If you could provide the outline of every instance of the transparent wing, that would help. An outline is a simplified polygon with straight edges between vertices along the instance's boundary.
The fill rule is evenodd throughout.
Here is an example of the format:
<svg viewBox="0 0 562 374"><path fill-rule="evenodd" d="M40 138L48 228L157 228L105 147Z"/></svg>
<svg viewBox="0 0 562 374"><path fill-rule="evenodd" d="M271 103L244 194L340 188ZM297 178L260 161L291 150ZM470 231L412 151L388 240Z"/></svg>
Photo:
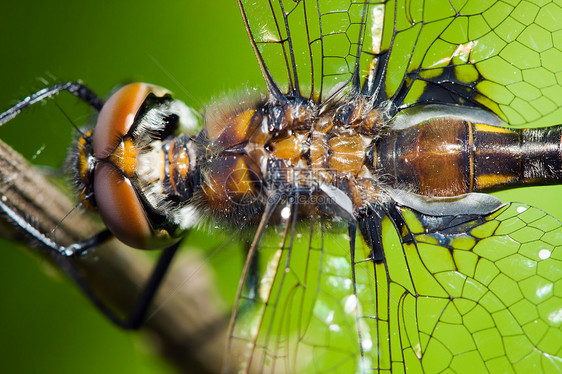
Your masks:
<svg viewBox="0 0 562 374"><path fill-rule="evenodd" d="M449 222L422 216L406 209L400 210L406 223L399 235L388 219L383 222L385 261L373 262L370 249L358 235L354 261L351 257L349 236L319 220L309 220L294 227L288 224L267 233L259 245L260 279L257 288L246 288L238 310L232 338L244 347L242 367L255 372L358 372L369 371L421 373L447 371L461 373L486 372L562 372L562 296L559 291L562 284L562 226L559 221L539 210L522 204L510 204L488 216L464 221L460 215Z"/></svg>
<svg viewBox="0 0 562 374"><path fill-rule="evenodd" d="M562 70L562 45L559 40L562 27L562 8L555 1L538 1L506 2L494 0L479 1L457 0L397 0L386 2L381 53L375 55L372 68L363 90L369 96L376 95L379 100L390 99L398 106L407 106L419 103L434 102L484 106L512 125L538 126L559 123L562 108L562 88L559 81Z"/></svg>
<svg viewBox="0 0 562 374"><path fill-rule="evenodd" d="M239 363L241 368L253 372L351 372L361 357L361 348L357 336L355 304L348 236L328 234L324 221L312 219L299 223L286 221L281 225L272 225L263 236L260 242L255 260L259 282L253 282L250 275L246 280L246 286L241 295L235 315L231 346L243 347L241 354L232 352L242 358Z"/></svg>
<svg viewBox="0 0 562 374"><path fill-rule="evenodd" d="M280 87L282 91L292 96L301 95L318 101L327 95L333 87L350 81L355 71L364 36L368 8L364 1L335 0L327 1L257 0L259 1L239 0L242 13L246 20L248 33L252 42L255 46L258 59L266 71Z"/></svg>
<svg viewBox="0 0 562 374"><path fill-rule="evenodd" d="M512 203L487 216L460 223L457 215L450 223L430 217L424 217L407 210L401 210L410 231L403 227L401 235L402 246L396 239L396 231L389 224L385 233L385 263L372 264L367 261L356 268L356 273L362 273L363 277L375 279L377 300L363 319L371 336L375 336L371 360L374 368L399 372L438 372L447 371L460 373L475 372L561 372L562 365L560 340L562 336L561 324L562 300L556 291L562 283L562 227L559 221L539 210L525 205Z"/></svg>

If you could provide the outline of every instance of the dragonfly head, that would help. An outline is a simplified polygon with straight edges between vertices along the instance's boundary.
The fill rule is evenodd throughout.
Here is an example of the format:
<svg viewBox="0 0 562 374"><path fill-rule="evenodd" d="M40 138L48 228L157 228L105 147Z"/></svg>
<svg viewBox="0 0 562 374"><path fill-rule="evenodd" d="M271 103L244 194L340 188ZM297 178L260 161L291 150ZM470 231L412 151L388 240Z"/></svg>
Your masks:
<svg viewBox="0 0 562 374"><path fill-rule="evenodd" d="M86 132L79 138L69 159L70 166L74 173L80 197L87 207L97 210L108 229L121 241L136 248L161 248L180 239L181 229L169 219L161 203L166 199L165 189L167 170L163 154L163 146L174 137L179 128L185 129L195 127L196 121L190 109L180 101L173 98L170 92L160 87L142 83L132 83L121 88L110 97L100 111L93 131ZM187 173L191 174L195 164L187 162Z"/></svg>

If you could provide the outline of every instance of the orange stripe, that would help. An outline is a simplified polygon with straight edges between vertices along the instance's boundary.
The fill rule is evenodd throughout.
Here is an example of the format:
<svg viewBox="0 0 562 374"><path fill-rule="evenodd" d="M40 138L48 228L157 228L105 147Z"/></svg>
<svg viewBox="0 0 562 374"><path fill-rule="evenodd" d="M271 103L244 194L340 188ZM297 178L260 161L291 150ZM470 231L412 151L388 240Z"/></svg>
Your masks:
<svg viewBox="0 0 562 374"><path fill-rule="evenodd" d="M511 175L501 175L490 174L486 175L482 175L477 178L477 185L478 189L490 188L498 185L510 183L516 179L516 177Z"/></svg>
<svg viewBox="0 0 562 374"><path fill-rule="evenodd" d="M475 130L477 131L495 133L512 133L512 130L505 128L496 126L492 126L483 124L474 124Z"/></svg>

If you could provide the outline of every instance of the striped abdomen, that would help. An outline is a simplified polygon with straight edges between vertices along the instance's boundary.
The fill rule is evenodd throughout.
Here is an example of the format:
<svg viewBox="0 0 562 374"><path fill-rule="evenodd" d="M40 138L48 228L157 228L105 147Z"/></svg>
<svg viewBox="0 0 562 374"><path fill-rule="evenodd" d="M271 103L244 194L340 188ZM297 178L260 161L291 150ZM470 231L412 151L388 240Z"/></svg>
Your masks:
<svg viewBox="0 0 562 374"><path fill-rule="evenodd" d="M455 118L442 117L425 122L419 125L391 131L380 139L375 148L374 166L389 185L427 196L454 196L466 193L502 187L514 187L522 184L543 183L560 183L562 176L561 140L562 126L533 129L512 129L475 123Z"/></svg>

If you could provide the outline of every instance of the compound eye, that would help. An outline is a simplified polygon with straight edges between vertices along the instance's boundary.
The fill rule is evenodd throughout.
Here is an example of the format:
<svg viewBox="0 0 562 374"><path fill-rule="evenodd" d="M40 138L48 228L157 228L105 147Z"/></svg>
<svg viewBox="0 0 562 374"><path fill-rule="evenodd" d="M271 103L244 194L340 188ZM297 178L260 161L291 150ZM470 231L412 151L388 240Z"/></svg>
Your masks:
<svg viewBox="0 0 562 374"><path fill-rule="evenodd" d="M165 229L155 230L152 226L148 217L129 179L125 177L110 163L100 163L96 168L94 178L94 190L98 211L104 223L116 238L130 246L143 249L162 248L178 240L171 237Z"/></svg>
<svg viewBox="0 0 562 374"><path fill-rule="evenodd" d="M113 94L107 101L102 108L98 116L93 137L93 142L94 154L96 158L101 159L108 157L115 148L129 131L141 106L149 94L153 93L157 96L163 96L170 92L163 88L145 83L132 83L123 87Z"/></svg>

